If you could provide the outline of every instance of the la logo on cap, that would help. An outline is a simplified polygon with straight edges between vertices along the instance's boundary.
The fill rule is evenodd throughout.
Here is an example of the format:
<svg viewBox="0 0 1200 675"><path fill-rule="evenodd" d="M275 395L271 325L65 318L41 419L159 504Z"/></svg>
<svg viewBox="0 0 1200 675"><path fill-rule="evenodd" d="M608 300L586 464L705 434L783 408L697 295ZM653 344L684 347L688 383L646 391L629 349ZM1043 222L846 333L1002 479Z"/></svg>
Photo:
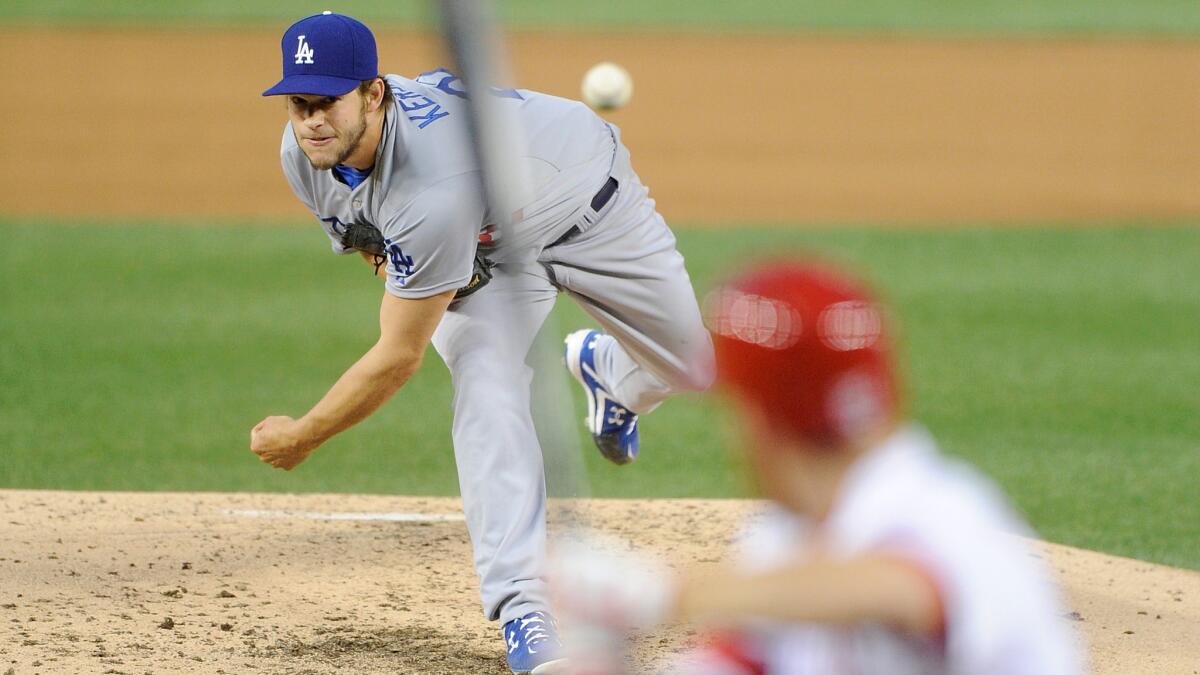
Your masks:
<svg viewBox="0 0 1200 675"><path fill-rule="evenodd" d="M366 80L374 78L378 75L378 61L375 38L366 26L353 18L326 11L297 21L287 28L279 42L283 79L262 93L266 96L301 94L321 96L342 96ZM319 50L321 63L316 63Z"/></svg>
<svg viewBox="0 0 1200 675"><path fill-rule="evenodd" d="M313 64L315 52L308 44L305 39L306 35L298 35L298 47L295 56L295 64Z"/></svg>

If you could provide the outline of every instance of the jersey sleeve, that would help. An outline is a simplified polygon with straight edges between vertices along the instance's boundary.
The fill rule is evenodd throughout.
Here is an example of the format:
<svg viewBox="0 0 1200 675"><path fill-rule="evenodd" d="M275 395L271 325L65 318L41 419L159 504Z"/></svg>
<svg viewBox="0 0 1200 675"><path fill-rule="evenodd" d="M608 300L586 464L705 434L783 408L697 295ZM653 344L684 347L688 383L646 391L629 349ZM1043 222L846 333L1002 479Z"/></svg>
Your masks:
<svg viewBox="0 0 1200 675"><path fill-rule="evenodd" d="M885 549L909 559L927 574L939 592L944 611L944 652L951 672L991 673L1046 672L1073 674L1081 672L1071 641L1060 618L1062 612L1055 602L1054 590L1031 554L1023 526L1000 508L1003 498L988 482L971 478L971 484L956 486L961 498L933 502L942 508L923 508L914 515L911 529L894 532Z"/></svg>
<svg viewBox="0 0 1200 675"><path fill-rule="evenodd" d="M474 174L462 174L432 185L381 224L387 258L386 291L400 298L423 298L466 286L472 274L479 233L484 217L484 209L479 193L477 178Z"/></svg>

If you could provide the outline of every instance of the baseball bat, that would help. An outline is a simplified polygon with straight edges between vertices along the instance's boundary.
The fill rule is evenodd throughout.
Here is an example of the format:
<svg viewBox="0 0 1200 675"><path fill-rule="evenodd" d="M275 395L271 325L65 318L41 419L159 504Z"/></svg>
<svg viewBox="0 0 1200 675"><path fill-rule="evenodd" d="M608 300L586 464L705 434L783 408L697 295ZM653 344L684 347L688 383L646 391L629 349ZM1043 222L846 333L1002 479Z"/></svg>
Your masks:
<svg viewBox="0 0 1200 675"><path fill-rule="evenodd" d="M466 92L472 143L481 172L481 189L500 230L500 242L506 239L504 230L514 228L520 209L532 200L533 191L525 164L518 159L524 156L524 130L510 100L492 95L493 88L508 80L507 61L490 2L483 0L437 0L442 33ZM583 522L576 506L578 499L588 496L589 486L580 450L576 415L561 358L560 330L551 312L533 346L529 360L536 374L531 406L543 455L551 525L582 526ZM520 312L529 308L515 307L515 320L520 320ZM509 235L510 242L520 238Z"/></svg>

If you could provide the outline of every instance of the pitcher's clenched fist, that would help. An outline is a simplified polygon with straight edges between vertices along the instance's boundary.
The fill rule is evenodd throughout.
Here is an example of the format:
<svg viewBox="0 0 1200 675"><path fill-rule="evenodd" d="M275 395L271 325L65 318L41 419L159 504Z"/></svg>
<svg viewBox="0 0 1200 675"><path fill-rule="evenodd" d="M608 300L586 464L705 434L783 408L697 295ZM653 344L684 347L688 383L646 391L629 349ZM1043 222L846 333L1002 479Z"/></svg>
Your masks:
<svg viewBox="0 0 1200 675"><path fill-rule="evenodd" d="M304 461L317 445L306 438L302 423L290 417L284 416L270 416L258 423L251 431L251 449L263 461L277 468L290 470Z"/></svg>

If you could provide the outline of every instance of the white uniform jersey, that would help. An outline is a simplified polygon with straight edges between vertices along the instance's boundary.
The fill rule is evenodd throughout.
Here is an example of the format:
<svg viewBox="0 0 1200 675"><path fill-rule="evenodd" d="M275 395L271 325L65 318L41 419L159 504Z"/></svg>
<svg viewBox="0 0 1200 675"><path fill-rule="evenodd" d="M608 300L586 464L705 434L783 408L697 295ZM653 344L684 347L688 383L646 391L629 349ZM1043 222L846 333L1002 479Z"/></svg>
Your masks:
<svg viewBox="0 0 1200 675"><path fill-rule="evenodd" d="M850 557L869 552L894 553L914 562L931 577L940 592L945 612L945 640L919 640L878 625L844 629L805 625L765 624L747 634L748 644L770 675L855 673L989 675L1075 674L1082 668L1056 592L1040 562L1027 547L1028 530L991 483L968 467L940 456L931 437L920 427L907 427L862 458L849 472L829 517L818 525L776 508L751 520L740 549L740 564L747 570L762 571L805 555L819 546L823 555Z"/></svg>
<svg viewBox="0 0 1200 675"><path fill-rule="evenodd" d="M382 138L371 176L353 189L336 178L330 170L315 170L300 149L289 124L282 135L281 158L284 173L295 194L320 219L336 253L346 253L339 240L347 222L374 224L384 235L387 254L387 290L398 297L421 298L464 286L471 275L480 229L491 220L481 200L478 167L470 144L465 94L457 77L441 69L412 80L392 74L385 77L393 99L386 112ZM495 90L504 104L515 106L527 139L524 158L534 189L534 198L520 210L521 218L510 231L502 233L498 248L488 256L502 262L509 251L537 251L563 234L584 211L613 168L616 143L612 129L582 103L526 90Z"/></svg>

